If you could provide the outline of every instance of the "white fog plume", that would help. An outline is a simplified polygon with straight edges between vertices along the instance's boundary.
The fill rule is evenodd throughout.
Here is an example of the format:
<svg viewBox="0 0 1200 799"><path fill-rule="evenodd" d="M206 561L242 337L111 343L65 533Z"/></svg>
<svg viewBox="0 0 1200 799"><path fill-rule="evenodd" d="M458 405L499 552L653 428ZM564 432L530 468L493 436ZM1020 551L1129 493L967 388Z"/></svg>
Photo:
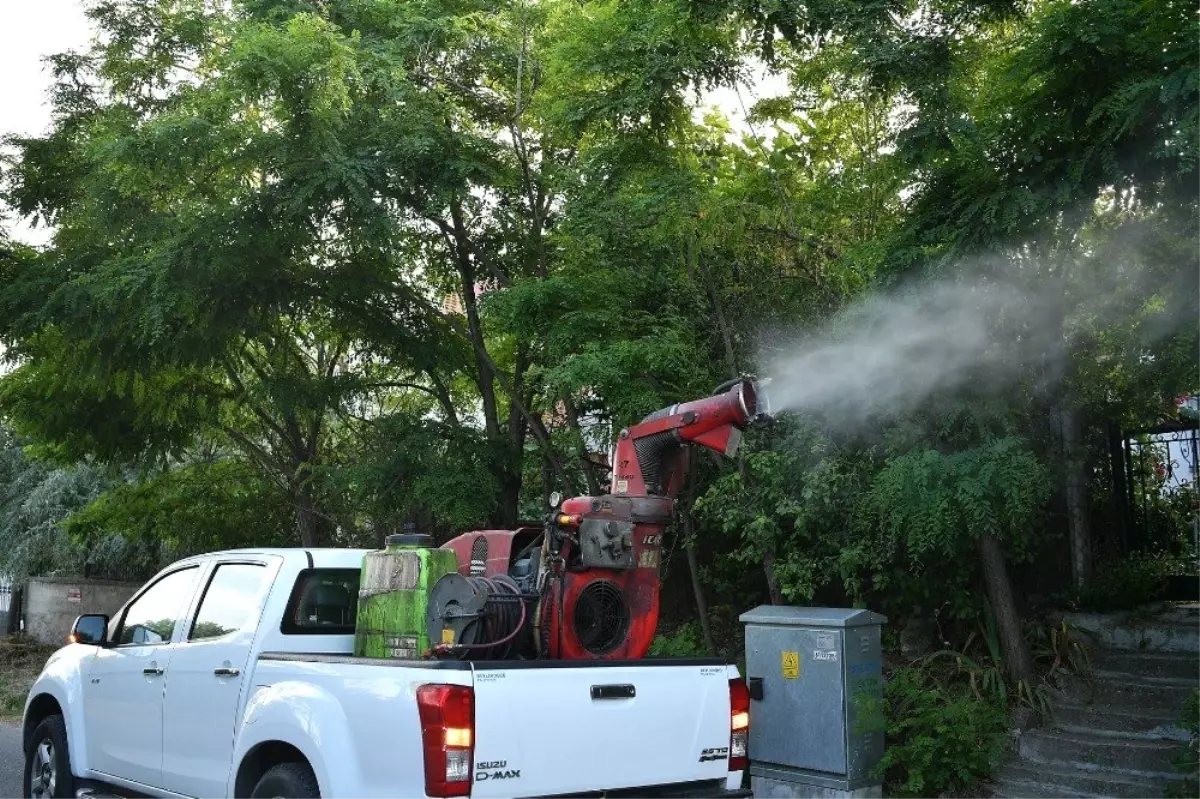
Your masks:
<svg viewBox="0 0 1200 799"><path fill-rule="evenodd" d="M911 292L870 298L847 309L818 331L764 354L766 373L772 377L768 392L773 410L812 412L857 423L867 414L911 411L934 394L953 391L981 379L1000 379L1013 352L995 345L994 324L1002 309L1024 304L1024 300L1014 289L993 285L963 285L940 283Z"/></svg>
<svg viewBox="0 0 1200 799"><path fill-rule="evenodd" d="M870 296L839 313L824 326L800 336L775 334L760 349L759 363L771 381L767 389L772 410L815 414L832 427L870 425L875 418L910 413L928 401L962 392L977 396L1001 390L1023 376L1031 376L1042 389L1058 380L1055 352L1062 345L1065 325L1068 339L1080 319L1102 327L1138 307L1155 287L1172 295L1181 287L1161 284L1162 274L1154 280L1127 263L1093 271L1071 287L1063 310L1061 285L1043 270L1027 270L1024 275L1041 274L1027 288L994 280L1001 270L980 271L959 280L919 284L909 289ZM1183 324L1195 323L1195 311L1183 314L1175 310L1142 318L1141 330L1150 334L1143 344L1178 331ZM1195 276L1183 281L1194 287Z"/></svg>

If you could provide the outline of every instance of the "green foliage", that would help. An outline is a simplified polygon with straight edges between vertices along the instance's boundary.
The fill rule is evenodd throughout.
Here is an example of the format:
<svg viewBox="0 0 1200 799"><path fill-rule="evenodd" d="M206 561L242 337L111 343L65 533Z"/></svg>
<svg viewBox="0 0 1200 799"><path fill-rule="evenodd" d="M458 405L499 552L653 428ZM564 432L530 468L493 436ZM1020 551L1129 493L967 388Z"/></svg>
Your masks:
<svg viewBox="0 0 1200 799"><path fill-rule="evenodd" d="M718 579L731 580L745 574L768 551L774 549L777 576L784 596L793 603L810 603L817 589L840 576L851 589L861 586L864 578L849 554L856 545L856 537L846 529L847 520L853 519L858 501L869 484L872 464L871 457L835 448L830 441L795 420L780 419L771 431L750 436L742 468L721 474L695 503L697 515L713 533L720 533L736 542L732 552L708 568Z"/></svg>
<svg viewBox="0 0 1200 799"><path fill-rule="evenodd" d="M1050 711L1048 691L1044 683L1032 683L1026 679L1019 679L1014 686L1006 673L1004 658L994 616L989 604L984 600L984 619L979 624L979 629L970 633L960 651L944 650L933 653L925 658L926 663L945 659L953 664L954 673L965 678L973 694L980 699L988 698L1007 707L1015 692L1015 701L1032 709L1048 718ZM1051 637L1056 654L1060 645L1072 659L1072 663L1080 663L1079 657L1086 658L1086 654L1076 642L1067 643L1057 630L1051 630ZM1062 664L1056 659L1050 668L1052 672Z"/></svg>
<svg viewBox="0 0 1200 799"><path fill-rule="evenodd" d="M1200 776L1200 689L1193 689L1185 703L1179 725L1188 732L1189 737L1174 762L1175 769L1184 775L1183 779L1169 783L1164 796L1182 798L1195 796L1199 786L1197 781Z"/></svg>
<svg viewBox="0 0 1200 799"><path fill-rule="evenodd" d="M293 516L281 492L263 482L257 471L241 460L222 460L176 466L142 481L119 484L64 520L63 529L74 540L87 545L116 534L129 541L160 542L171 552L186 553L255 546L280 546L292 538Z"/></svg>
<svg viewBox="0 0 1200 799"><path fill-rule="evenodd" d="M120 481L117 476L88 464L62 468L28 457L21 445L0 426L0 572L21 580L28 575L60 573L73 576L134 573L155 570L159 564L159 543L134 542L119 535L106 535L85 544L70 537L63 528L63 522Z"/></svg>
<svg viewBox="0 0 1200 799"><path fill-rule="evenodd" d="M414 418L405 413L396 413L380 421L370 432L357 464L329 472L328 481L332 489L343 496L343 503L369 522L368 526L377 531L373 544L380 544L382 534L402 529L403 520L416 517L424 509L432 513L440 529L450 531L478 528L486 522L496 505L499 489L490 470L490 457L495 457L485 437L474 431Z"/></svg>
<svg viewBox="0 0 1200 799"><path fill-rule="evenodd" d="M660 632L655 636L648 656L655 658L689 658L708 657L709 653L704 644L698 621L688 621L681 625L671 633Z"/></svg>
<svg viewBox="0 0 1200 799"><path fill-rule="evenodd" d="M1026 623L1026 637L1029 642L1032 656L1044 675L1043 679L1048 682L1060 674L1068 674L1086 677L1091 673L1091 661L1087 646L1071 625L1064 620L1057 625L1044 625L1034 620Z"/></svg>
<svg viewBox="0 0 1200 799"><path fill-rule="evenodd" d="M865 505L869 520L887 532L891 543L889 555L904 551L914 558L950 558L971 547L978 536L987 533L1005 541L1018 558L1026 553L1033 520L1048 496L1047 473L1023 441L1013 438L1000 438L977 448L946 454L932 449L910 452L891 458L875 479Z"/></svg>
<svg viewBox="0 0 1200 799"><path fill-rule="evenodd" d="M885 780L885 792L891 796L932 796L967 792L991 773L1006 748L1008 717L1006 704L989 694L980 695L961 685L943 685L930 670L919 667L895 669L884 684L887 726L887 748L878 769Z"/></svg>
<svg viewBox="0 0 1200 799"><path fill-rule="evenodd" d="M0 718L16 720L20 718L31 688L43 669L47 660L59 647L42 645L22 635L0 637Z"/></svg>
<svg viewBox="0 0 1200 799"><path fill-rule="evenodd" d="M1024 441L1013 437L1004 437L948 454L921 446L894 456L876 473L860 505L856 521L862 536L857 546L843 555L844 560L872 575L874 589L898 592L895 599L932 607L948 603L952 614L961 618L976 614L972 566L978 536L989 533L1001 541L1008 555L1018 561L1026 557L1036 532L1037 516L1049 495L1048 473ZM894 569L896 564L905 564L905 570ZM923 575L939 575L932 581Z"/></svg>
<svg viewBox="0 0 1200 799"><path fill-rule="evenodd" d="M1170 559L1151 556L1136 555L1125 558L1114 559L1101 565L1086 586L1067 597L1067 602L1078 609L1103 613L1120 610L1133 610L1161 598L1173 565Z"/></svg>

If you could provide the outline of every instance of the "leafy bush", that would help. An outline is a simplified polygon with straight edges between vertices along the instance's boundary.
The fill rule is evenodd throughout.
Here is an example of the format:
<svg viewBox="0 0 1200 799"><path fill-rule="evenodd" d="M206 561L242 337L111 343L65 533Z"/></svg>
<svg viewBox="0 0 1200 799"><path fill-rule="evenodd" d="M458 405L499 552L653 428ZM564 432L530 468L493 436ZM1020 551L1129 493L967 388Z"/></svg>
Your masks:
<svg viewBox="0 0 1200 799"><path fill-rule="evenodd" d="M698 621L688 621L669 634L661 632L655 636L650 649L649 656L656 658L685 658L706 657L710 655L705 646Z"/></svg>
<svg viewBox="0 0 1200 799"><path fill-rule="evenodd" d="M1173 564L1169 559L1143 556L1134 557L1112 560L1100 568L1086 587L1068 600L1070 605L1081 610L1104 612L1135 609L1161 597Z"/></svg>
<svg viewBox="0 0 1200 799"><path fill-rule="evenodd" d="M987 777L998 763L1006 744L1008 717L1006 704L987 693L978 695L964 685L943 685L929 668L917 666L898 669L889 676L885 688L885 701L887 720L887 750L877 770L885 779L885 795L901 797L936 796L945 792L961 793Z"/></svg>
<svg viewBox="0 0 1200 799"><path fill-rule="evenodd" d="M1044 679L1048 680L1060 674L1069 674L1079 676L1085 676L1091 673L1091 660L1084 642L1079 636L1074 627L1064 621L1050 626L1035 620L1029 620L1025 626L1025 634L1030 646L1031 654L1037 664L1045 670Z"/></svg>
<svg viewBox="0 0 1200 799"><path fill-rule="evenodd" d="M1193 689L1186 702L1180 722L1181 726L1189 732L1189 739L1183 746L1174 763L1175 769L1184 775L1184 779L1168 784L1165 794L1168 797L1194 797L1200 794L1200 785L1197 781L1198 772L1200 772L1200 690Z"/></svg>
<svg viewBox="0 0 1200 799"><path fill-rule="evenodd" d="M24 636L0 638L0 719L10 719L20 717L30 689L43 668L48 657L55 651L56 647L42 645Z"/></svg>

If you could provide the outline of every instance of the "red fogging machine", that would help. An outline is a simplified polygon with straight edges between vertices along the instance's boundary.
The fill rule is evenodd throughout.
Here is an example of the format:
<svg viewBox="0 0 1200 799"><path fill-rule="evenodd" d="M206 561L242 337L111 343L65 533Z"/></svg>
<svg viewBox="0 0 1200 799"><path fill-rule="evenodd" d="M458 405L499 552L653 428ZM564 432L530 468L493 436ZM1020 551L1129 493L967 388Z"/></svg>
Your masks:
<svg viewBox="0 0 1200 799"><path fill-rule="evenodd" d="M759 386L747 378L723 383L712 396L659 410L618 434L609 494L575 497L562 502L553 494L544 526L508 531L480 531L461 535L444 545L457 553L460 573L443 578L431 591L428 617L430 640L448 642L437 649L442 654L482 658L541 657L556 659L638 659L647 654L657 626L660 582L659 571L663 532L673 518L675 496L687 478L688 445L697 445L733 458L740 444L744 427L769 412Z"/></svg>

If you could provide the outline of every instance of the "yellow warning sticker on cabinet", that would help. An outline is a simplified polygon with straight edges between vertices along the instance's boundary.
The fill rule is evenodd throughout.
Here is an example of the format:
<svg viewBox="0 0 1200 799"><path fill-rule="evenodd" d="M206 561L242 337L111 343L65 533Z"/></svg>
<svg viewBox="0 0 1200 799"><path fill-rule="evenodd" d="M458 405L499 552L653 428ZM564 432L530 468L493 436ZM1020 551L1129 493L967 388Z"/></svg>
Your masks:
<svg viewBox="0 0 1200 799"><path fill-rule="evenodd" d="M800 675L800 661L799 652L795 651L783 651L781 654L781 665L782 675L784 679L797 679Z"/></svg>
<svg viewBox="0 0 1200 799"><path fill-rule="evenodd" d="M442 633L442 644L453 645L455 638L455 634L453 630L449 628L443 628Z"/></svg>

